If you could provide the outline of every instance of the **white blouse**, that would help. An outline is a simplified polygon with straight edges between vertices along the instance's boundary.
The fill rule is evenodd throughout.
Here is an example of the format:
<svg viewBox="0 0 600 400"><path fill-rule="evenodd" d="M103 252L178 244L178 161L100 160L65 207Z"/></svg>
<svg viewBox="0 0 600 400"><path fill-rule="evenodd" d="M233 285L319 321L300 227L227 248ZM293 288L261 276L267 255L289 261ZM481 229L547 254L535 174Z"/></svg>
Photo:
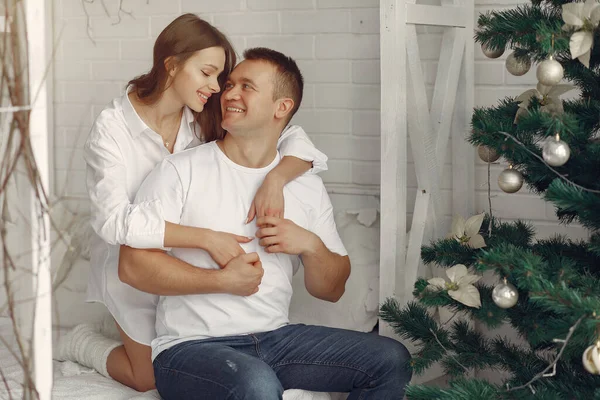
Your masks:
<svg viewBox="0 0 600 400"><path fill-rule="evenodd" d="M93 240L91 254L91 268L88 286L87 300L105 303L114 316L114 305L106 303L107 280L117 279L119 246L126 245L137 248L163 248L165 229L165 219L159 199L136 204L132 204L138 189L149 172L161 161L170 154L163 144L162 137L147 126L137 114L126 93L123 96L115 99L102 111L95 121L84 147L84 156L87 166L87 188L91 202L91 224L97 235ZM278 143L278 150L282 156L293 156L313 163L312 174L327 170L327 157L316 148L300 126L289 125L283 132ZM185 107L174 148L174 153L199 145L203 142L198 138L199 128L190 109Z"/></svg>

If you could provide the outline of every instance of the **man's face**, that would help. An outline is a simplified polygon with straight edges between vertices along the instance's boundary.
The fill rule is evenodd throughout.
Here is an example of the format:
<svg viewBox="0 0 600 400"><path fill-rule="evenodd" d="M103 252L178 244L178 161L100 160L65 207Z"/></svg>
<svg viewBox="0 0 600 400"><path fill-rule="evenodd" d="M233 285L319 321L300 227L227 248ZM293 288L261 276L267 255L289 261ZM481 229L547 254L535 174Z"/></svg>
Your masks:
<svg viewBox="0 0 600 400"><path fill-rule="evenodd" d="M276 71L275 67L265 61L245 60L236 66L225 84L221 100L221 105L223 117L222 126L226 131L233 133L240 132L250 132L267 127L274 122L274 116L276 111L277 103L273 100L274 80Z"/></svg>

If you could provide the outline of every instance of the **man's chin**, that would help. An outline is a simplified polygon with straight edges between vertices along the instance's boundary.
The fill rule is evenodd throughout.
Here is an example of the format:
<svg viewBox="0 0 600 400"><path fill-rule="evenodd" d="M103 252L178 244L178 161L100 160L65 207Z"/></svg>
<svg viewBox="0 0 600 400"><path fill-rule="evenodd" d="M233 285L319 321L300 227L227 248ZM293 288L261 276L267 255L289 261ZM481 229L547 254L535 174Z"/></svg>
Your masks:
<svg viewBox="0 0 600 400"><path fill-rule="evenodd" d="M221 125L222 129L228 132L234 128L233 124L227 123L224 120Z"/></svg>
<svg viewBox="0 0 600 400"><path fill-rule="evenodd" d="M221 125L223 129L228 131L234 129L236 125L232 118L226 116L222 121L222 123Z"/></svg>

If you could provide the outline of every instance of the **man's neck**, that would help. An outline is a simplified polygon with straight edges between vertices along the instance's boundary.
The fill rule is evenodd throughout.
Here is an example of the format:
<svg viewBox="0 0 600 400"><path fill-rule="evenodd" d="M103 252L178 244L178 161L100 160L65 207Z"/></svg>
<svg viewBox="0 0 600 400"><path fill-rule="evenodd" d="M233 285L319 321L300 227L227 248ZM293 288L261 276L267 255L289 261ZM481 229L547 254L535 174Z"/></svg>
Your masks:
<svg viewBox="0 0 600 400"><path fill-rule="evenodd" d="M277 139L279 138L274 135L270 135L266 137L264 135L242 134L235 134L227 133L222 141L217 142L224 154L236 164L249 168L262 168L267 166L273 161L277 154Z"/></svg>

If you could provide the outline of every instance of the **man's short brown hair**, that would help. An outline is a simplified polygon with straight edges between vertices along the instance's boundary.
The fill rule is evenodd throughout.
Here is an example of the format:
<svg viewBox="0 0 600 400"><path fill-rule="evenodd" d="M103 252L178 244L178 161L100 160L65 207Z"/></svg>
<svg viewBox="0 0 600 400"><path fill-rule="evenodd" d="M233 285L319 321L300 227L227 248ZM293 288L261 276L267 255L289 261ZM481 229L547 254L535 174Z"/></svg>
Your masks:
<svg viewBox="0 0 600 400"><path fill-rule="evenodd" d="M286 123L289 122L300 106L303 95L303 87L304 81L301 73L296 63L292 58L274 50L266 48L258 47L245 50L244 57L246 60L257 61L264 61L276 67L277 72L275 77L273 99L274 101L284 97L291 98L294 102L294 106Z"/></svg>

